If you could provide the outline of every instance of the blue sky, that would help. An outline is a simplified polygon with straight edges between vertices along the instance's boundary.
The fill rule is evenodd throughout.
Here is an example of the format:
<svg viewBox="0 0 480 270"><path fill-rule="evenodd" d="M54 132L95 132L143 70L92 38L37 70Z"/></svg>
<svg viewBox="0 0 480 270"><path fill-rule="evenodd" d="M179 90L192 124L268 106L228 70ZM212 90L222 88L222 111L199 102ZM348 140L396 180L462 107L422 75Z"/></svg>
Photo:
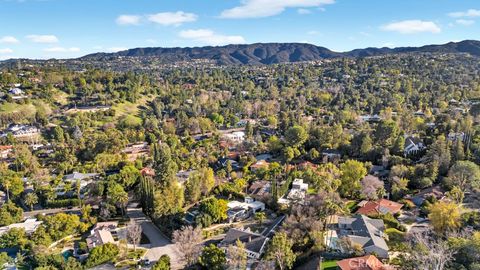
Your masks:
<svg viewBox="0 0 480 270"><path fill-rule="evenodd" d="M366 47L383 47L414 46L480 38L480 1L476 0L0 0L0 59L24 57L29 58L70 58L101 51L107 52L136 47L185 47L239 43L272 42L304 42L326 47L337 52Z"/></svg>

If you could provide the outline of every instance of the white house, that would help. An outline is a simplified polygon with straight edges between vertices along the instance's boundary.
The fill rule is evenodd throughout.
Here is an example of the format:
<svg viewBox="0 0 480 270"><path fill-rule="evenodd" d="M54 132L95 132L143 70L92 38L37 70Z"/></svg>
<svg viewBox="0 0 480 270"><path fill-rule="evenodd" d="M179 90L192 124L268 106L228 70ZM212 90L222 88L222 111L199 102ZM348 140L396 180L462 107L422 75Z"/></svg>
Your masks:
<svg viewBox="0 0 480 270"><path fill-rule="evenodd" d="M227 213L228 217L228 221L231 222L242 220L246 219L250 217L254 214L265 210L265 205L263 202L257 201L250 197L245 197L244 202L235 201L231 201L227 203L228 209Z"/></svg>
<svg viewBox="0 0 480 270"><path fill-rule="evenodd" d="M240 143L244 141L245 139L245 132L241 131L238 131L234 132L225 134L224 133L222 137L226 140L228 140L236 143Z"/></svg>
<svg viewBox="0 0 480 270"><path fill-rule="evenodd" d="M292 184L292 188L291 189L286 196L284 196L278 200L279 205L280 204L284 204L288 205L293 202L294 203L298 203L302 204L306 196L306 195L308 188L308 184L304 183L302 179L295 179Z"/></svg>
<svg viewBox="0 0 480 270"><path fill-rule="evenodd" d="M406 156L417 153L426 149L426 147L421 139L416 137L408 137L405 139L404 150L404 155Z"/></svg>
<svg viewBox="0 0 480 270"><path fill-rule="evenodd" d="M30 234L36 231L36 229L44 222L42 221L37 221L37 219L33 218L29 218L31 219L26 219L23 223L19 223L11 224L8 226L0 227L0 235L2 235L9 231L10 229L15 228L19 228L24 229L27 234Z"/></svg>

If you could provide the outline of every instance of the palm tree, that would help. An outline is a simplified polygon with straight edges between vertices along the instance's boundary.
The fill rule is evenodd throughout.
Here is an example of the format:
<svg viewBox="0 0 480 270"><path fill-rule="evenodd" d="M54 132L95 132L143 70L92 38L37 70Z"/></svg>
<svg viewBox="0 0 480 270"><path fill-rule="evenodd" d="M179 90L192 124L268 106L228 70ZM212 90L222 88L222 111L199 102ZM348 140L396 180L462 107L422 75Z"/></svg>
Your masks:
<svg viewBox="0 0 480 270"><path fill-rule="evenodd" d="M33 205L37 204L38 202L38 196L34 193L33 192L31 193L26 194L24 200L26 205L27 204L29 206L31 211L33 210Z"/></svg>
<svg viewBox="0 0 480 270"><path fill-rule="evenodd" d="M126 192L119 194L119 197L117 199L120 206L122 210L122 216L126 215L125 214L125 209L127 206L129 200L128 193Z"/></svg>

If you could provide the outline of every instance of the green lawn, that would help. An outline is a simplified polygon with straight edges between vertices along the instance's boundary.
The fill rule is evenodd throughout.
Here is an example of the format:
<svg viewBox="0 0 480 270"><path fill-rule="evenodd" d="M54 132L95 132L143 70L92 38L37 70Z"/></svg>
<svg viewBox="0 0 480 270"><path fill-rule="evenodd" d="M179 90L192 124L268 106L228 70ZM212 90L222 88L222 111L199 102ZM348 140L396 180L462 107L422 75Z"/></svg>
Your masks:
<svg viewBox="0 0 480 270"><path fill-rule="evenodd" d="M337 268L336 260L326 260L328 261L323 261L321 265L321 269L324 270L336 270Z"/></svg>
<svg viewBox="0 0 480 270"><path fill-rule="evenodd" d="M394 228L387 228L385 232L388 236L388 240L387 243L391 250L396 251L403 251L406 249L405 238L405 233L398 230Z"/></svg>
<svg viewBox="0 0 480 270"><path fill-rule="evenodd" d="M346 203L347 210L348 208L352 214L353 213L358 209L357 202L355 201L350 201Z"/></svg>
<svg viewBox="0 0 480 270"><path fill-rule="evenodd" d="M147 96L144 96L135 103L133 103L126 101L122 103L119 103L113 106L113 110L114 109L116 113L116 117L119 118L123 116L130 115L136 116L138 113L141 106L145 106L152 98Z"/></svg>
<svg viewBox="0 0 480 270"><path fill-rule="evenodd" d="M13 113L17 113L21 112L27 114L35 114L36 110L34 105L30 104L26 104L8 103L4 103L0 105L0 113L7 113L5 114Z"/></svg>

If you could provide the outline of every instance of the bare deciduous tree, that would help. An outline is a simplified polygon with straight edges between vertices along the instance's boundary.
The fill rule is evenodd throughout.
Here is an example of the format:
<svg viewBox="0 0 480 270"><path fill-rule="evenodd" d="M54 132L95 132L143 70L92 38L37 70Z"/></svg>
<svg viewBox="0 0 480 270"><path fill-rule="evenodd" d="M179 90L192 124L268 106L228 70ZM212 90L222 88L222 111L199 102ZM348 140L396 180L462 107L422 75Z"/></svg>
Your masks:
<svg viewBox="0 0 480 270"><path fill-rule="evenodd" d="M188 265L192 265L196 261L199 256L201 252L201 246L200 244L203 238L201 228L197 227L196 229L191 226L185 226L180 230L178 230L173 233L173 242L177 245L179 249L183 254L183 256Z"/></svg>
<svg viewBox="0 0 480 270"><path fill-rule="evenodd" d="M140 242L142 233L142 229L140 225L138 224L133 220L131 220L127 228L127 236L129 240L134 246L134 249L135 251L137 246Z"/></svg>
<svg viewBox="0 0 480 270"><path fill-rule="evenodd" d="M275 262L268 260L263 260L261 261L260 261L255 269L258 270L275 270Z"/></svg>
<svg viewBox="0 0 480 270"><path fill-rule="evenodd" d="M235 245L230 245L227 249L226 256L227 254L228 269L233 270L242 270L246 269L247 265L247 253L245 249L245 245L239 240L238 239Z"/></svg>
<svg viewBox="0 0 480 270"><path fill-rule="evenodd" d="M361 191L363 195L369 199L374 199L372 200L378 199L378 190L384 188L384 184L383 181L379 180L379 178L372 175L367 175L361 180L361 184L362 188Z"/></svg>
<svg viewBox="0 0 480 270"><path fill-rule="evenodd" d="M418 269L435 270L441 270L445 269L447 264L452 260L456 251L449 246L447 241L442 239L438 237L434 237L430 231L425 233L416 233L411 235L411 240L412 244L416 250L411 253L411 259L418 264Z"/></svg>

